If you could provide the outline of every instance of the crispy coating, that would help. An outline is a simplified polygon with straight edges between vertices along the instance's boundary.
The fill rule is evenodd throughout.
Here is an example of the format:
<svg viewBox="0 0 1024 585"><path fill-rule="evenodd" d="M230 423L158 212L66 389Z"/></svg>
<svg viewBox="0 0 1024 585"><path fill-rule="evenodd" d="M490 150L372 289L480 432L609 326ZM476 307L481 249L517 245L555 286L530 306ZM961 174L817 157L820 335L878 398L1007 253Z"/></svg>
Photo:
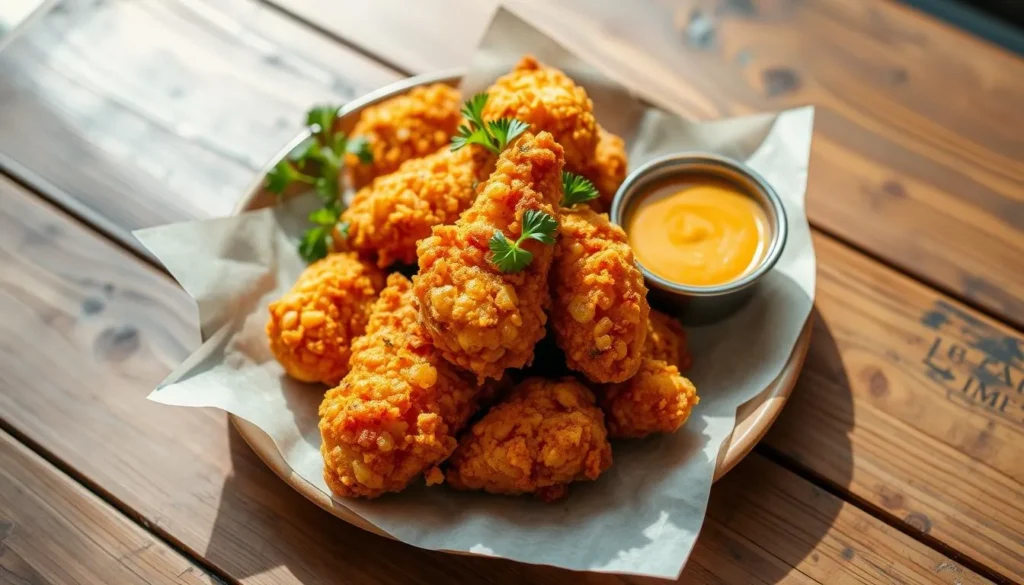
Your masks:
<svg viewBox="0 0 1024 585"><path fill-rule="evenodd" d="M699 401L694 385L686 378L681 375L677 367L660 360L647 358L643 361L637 374L627 381L605 387L600 402L606 418L609 435L614 438L641 438L653 433L671 433L679 429L687 420L693 408Z"/></svg>
<svg viewBox="0 0 1024 585"><path fill-rule="evenodd" d="M430 483L438 483L436 466L450 455L456 445L455 435L475 412L478 388L475 378L447 363L433 347L426 333L419 324L410 281L396 272L388 278L388 284L375 304L365 334L352 343L351 370L337 387L327 392L319 409L325 481L335 494L342 497L376 497L386 492L400 491L422 473Z"/></svg>
<svg viewBox="0 0 1024 585"><path fill-rule="evenodd" d="M643 355L652 359L661 360L684 371L689 369L691 360L687 347L686 335L680 323L675 319L663 313L652 309L650 312L646 340Z"/></svg>
<svg viewBox="0 0 1024 585"><path fill-rule="evenodd" d="M450 462L447 478L453 488L467 490L483 490L490 493L510 495L532 493L547 501L557 500L567 493L568 484L577 480L594 480L611 465L612 456L601 411L596 407L593 393L573 378L568 377L560 380L529 378L515 388L504 401L494 407L463 436Z"/></svg>
<svg viewBox="0 0 1024 585"><path fill-rule="evenodd" d="M601 197L590 202L593 207L601 212L610 209L613 198L626 177L628 162L624 141L619 137L606 131L599 126L599 138L593 158L589 162L582 174L592 182L600 193Z"/></svg>
<svg viewBox="0 0 1024 585"><path fill-rule="evenodd" d="M349 227L348 239L335 239L369 257L376 255L378 266L385 267L396 262L411 264L416 263L416 243L430 234L431 226L452 223L475 199L477 186L484 181L493 169L496 157L483 147L469 146L454 152L445 146L426 157L406 161L396 172L381 177L357 192L351 204L340 217Z"/></svg>
<svg viewBox="0 0 1024 585"><path fill-rule="evenodd" d="M266 326L266 331L273 354L289 375L301 381L335 384L347 373L350 354L350 342L364 332L372 303L383 286L384 276L378 269L361 261L353 254L333 254L308 266L288 293L269 305L270 318Z"/></svg>
<svg viewBox="0 0 1024 585"><path fill-rule="evenodd" d="M591 382L604 383L622 382L634 375L640 365L647 333L650 309L646 298L647 290L623 230L610 222L606 214L600 214L585 206L578 206L572 210L563 210L550 280L552 299L551 317L557 342L565 353L569 367L584 374Z"/></svg>
<svg viewBox="0 0 1024 585"><path fill-rule="evenodd" d="M350 170L350 180L355 189L359 189L371 183L374 178L394 172L405 161L431 154L449 142L460 121L460 94L456 89L441 83L415 88L404 94L364 109L351 133L351 137L362 137L368 141L373 157L372 163L362 165L354 155L347 156L347 166Z"/></svg>
<svg viewBox="0 0 1024 585"><path fill-rule="evenodd" d="M498 229L512 241L518 240L524 213L530 210L543 211L557 218L557 206L561 196L562 149L547 132L536 136L527 132L501 154L494 172L482 187L476 200L453 225L434 226L431 236L419 241L419 272L414 281L414 287L420 306L421 320L438 348L449 361L476 374L480 379L501 377L505 369L522 367L532 361L534 345L545 335L546 311L550 304L548 278L554 247L529 238L522 246L534 255L532 262L519 273L505 273L492 263L489 241Z"/></svg>
<svg viewBox="0 0 1024 585"><path fill-rule="evenodd" d="M583 88L578 86L560 70L540 64L532 55L527 55L507 74L499 78L488 90L488 100L483 112L483 118L488 121L511 116L531 125L531 132L548 131L564 149L566 170L577 173L584 173L593 157L598 144L598 126L593 113L593 105Z"/></svg>

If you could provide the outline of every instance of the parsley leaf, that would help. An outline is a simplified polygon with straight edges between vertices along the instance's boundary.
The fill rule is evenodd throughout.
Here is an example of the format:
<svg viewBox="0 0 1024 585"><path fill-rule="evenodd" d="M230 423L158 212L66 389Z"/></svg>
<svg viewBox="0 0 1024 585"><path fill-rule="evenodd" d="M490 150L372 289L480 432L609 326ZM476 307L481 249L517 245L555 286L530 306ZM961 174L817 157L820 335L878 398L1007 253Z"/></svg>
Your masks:
<svg viewBox="0 0 1024 585"><path fill-rule="evenodd" d="M526 239L533 239L547 245L553 244L558 226L557 220L547 213L537 210L528 210L523 215L521 236L514 242L510 241L501 230L496 230L489 242L489 247L492 252L492 261L503 273L518 273L531 263L533 259L533 254L520 246Z"/></svg>
<svg viewBox="0 0 1024 585"><path fill-rule="evenodd" d="M579 175L563 171L562 173L563 195L561 205L565 207L570 207L599 197L599 193L591 181Z"/></svg>
<svg viewBox="0 0 1024 585"><path fill-rule="evenodd" d="M487 122L483 121L483 110L488 99L488 94L484 92L475 95L463 105L461 112L467 122L459 126L457 133L452 139L451 150L456 151L470 144L476 144L484 147L496 154L500 154L509 143L529 128L528 124L513 118L504 118Z"/></svg>
<svg viewBox="0 0 1024 585"><path fill-rule="evenodd" d="M537 210L529 210L524 213L522 224L522 232L519 240L530 239L534 239L548 245L554 244L555 240L555 236L558 226L557 220L545 212Z"/></svg>
<svg viewBox="0 0 1024 585"><path fill-rule="evenodd" d="M493 151L490 138L485 129L479 128L472 130L463 124L459 129L459 134L452 137L452 151L455 151L469 144L478 144Z"/></svg>
<svg viewBox="0 0 1024 585"><path fill-rule="evenodd" d="M337 176L332 177L328 176L315 179L314 186L316 192L321 201L326 205L332 205L338 200L340 187L338 183Z"/></svg>
<svg viewBox="0 0 1024 585"><path fill-rule="evenodd" d="M340 106L322 105L320 106L315 106L309 110L307 114L306 123L314 135L321 135L329 138L333 133L334 124L337 118Z"/></svg>
<svg viewBox="0 0 1024 585"><path fill-rule="evenodd" d="M501 231L498 229L489 241L489 247L493 254L492 260L502 272L511 273L519 272L532 262L533 256L530 252L522 248L516 243L510 242Z"/></svg>
<svg viewBox="0 0 1024 585"><path fill-rule="evenodd" d="M348 223L338 223L344 205L341 199L341 181L346 154L355 154L361 164L371 163L373 158L368 141L361 137L350 139L345 133L335 130L340 107L325 105L311 108L306 115L306 122L311 135L301 142L268 172L265 183L267 190L281 195L292 183L299 182L312 186L322 204L322 208L312 212L307 219L312 225L301 237L298 248L301 256L306 262L313 262L329 254L334 237L348 237Z"/></svg>
<svg viewBox="0 0 1024 585"><path fill-rule="evenodd" d="M471 97L463 106L461 113L470 123L474 128L484 128L484 123L482 117L483 110L489 97L487 92L480 92Z"/></svg>
<svg viewBox="0 0 1024 585"><path fill-rule="evenodd" d="M285 158L301 166L311 160L319 160L320 145L314 136L309 136L292 149Z"/></svg>
<svg viewBox="0 0 1024 585"><path fill-rule="evenodd" d="M311 212L308 217L309 221L314 224L324 226L332 226L337 223L339 214L337 210L333 208L324 207Z"/></svg>
<svg viewBox="0 0 1024 585"><path fill-rule="evenodd" d="M524 132L529 129L529 125L517 119L511 118L503 118L498 120L492 121L487 123L487 129L492 138L498 142L496 144L498 152L504 150L507 144Z"/></svg>
<svg viewBox="0 0 1024 585"><path fill-rule="evenodd" d="M368 164L373 162L373 155L368 140L364 137L360 136L348 140L345 150L347 153L356 155L361 164Z"/></svg>
<svg viewBox="0 0 1024 585"><path fill-rule="evenodd" d="M313 184L316 179L299 171L287 160L282 160L271 169L266 175L265 184L266 189L276 194L282 194L291 183L298 181L309 184Z"/></svg>
<svg viewBox="0 0 1024 585"><path fill-rule="evenodd" d="M325 257L328 253L331 228L324 226L316 226L306 231L303 236L299 244L298 250L301 256L308 264Z"/></svg>

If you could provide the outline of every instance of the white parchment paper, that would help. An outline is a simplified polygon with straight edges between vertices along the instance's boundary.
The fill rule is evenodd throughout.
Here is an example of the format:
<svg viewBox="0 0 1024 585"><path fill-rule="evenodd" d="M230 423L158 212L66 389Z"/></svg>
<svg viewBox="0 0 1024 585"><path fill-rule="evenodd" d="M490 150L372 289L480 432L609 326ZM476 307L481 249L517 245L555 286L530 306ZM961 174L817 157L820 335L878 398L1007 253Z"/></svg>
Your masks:
<svg viewBox="0 0 1024 585"><path fill-rule="evenodd" d="M772 183L787 208L790 235L783 256L750 303L726 321L689 330L694 363L690 375L702 399L685 428L673 435L615 444L613 467L597 481L574 484L567 499L551 506L529 498L502 497L419 486L372 501L335 500L399 540L429 549L467 552L565 568L675 578L683 568L702 524L718 453L734 427L736 408L763 391L781 372L810 313L815 289L815 258L803 204L813 119L811 108L703 123L692 122L643 104L633 95L509 12L499 11L462 84L465 95L484 88L528 51L543 62L563 69L589 90L601 124L627 138L631 169L656 156L682 150L709 150L744 161ZM288 290L304 267L294 247L314 200L307 195L281 205L228 218L163 226L135 232L140 241L153 252L198 303L204 344L149 396L151 400L170 405L220 408L254 423L271 437L294 472L325 493L316 410L325 388L291 381L271 355L264 335L268 303Z"/></svg>

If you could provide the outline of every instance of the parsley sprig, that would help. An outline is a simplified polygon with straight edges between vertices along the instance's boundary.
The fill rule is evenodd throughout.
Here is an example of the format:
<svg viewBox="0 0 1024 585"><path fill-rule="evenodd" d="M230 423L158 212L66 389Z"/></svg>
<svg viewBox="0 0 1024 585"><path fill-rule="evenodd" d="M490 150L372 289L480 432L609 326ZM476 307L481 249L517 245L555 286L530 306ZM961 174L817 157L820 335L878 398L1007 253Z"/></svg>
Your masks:
<svg viewBox="0 0 1024 585"><path fill-rule="evenodd" d="M481 145L496 154L500 154L511 141L529 129L529 125L517 119L511 118L505 118L485 122L482 117L483 110L488 100L488 95L485 91L475 95L463 105L461 112L467 122L458 127L458 134L452 138L451 150L456 151L470 144Z"/></svg>
<svg viewBox="0 0 1024 585"><path fill-rule="evenodd" d="M311 213L308 219L312 225L303 235L299 243L299 253L305 261L312 262L326 256L330 249L338 221L344 208L340 195L340 183L346 154L354 154L362 165L370 163L374 160L368 143L363 137L349 138L345 133L334 130L340 108L336 106L315 106L306 113L306 124L312 134L274 166L266 176L265 185L267 190L280 195L291 185L301 183L312 187L316 192L322 204L321 208ZM343 237L347 235L347 226L341 224L337 230Z"/></svg>
<svg viewBox="0 0 1024 585"><path fill-rule="evenodd" d="M571 207L577 204L586 202L599 197L599 193L595 186L587 179L579 175L564 171L562 172L563 198L560 204L564 207Z"/></svg>
<svg viewBox="0 0 1024 585"><path fill-rule="evenodd" d="M528 210L523 214L521 235L513 242L507 238L501 230L496 230L489 242L489 247L492 252L492 261L503 273L516 273L521 271L533 261L533 254L520 246L528 239L533 239L547 245L554 244L558 223L549 213L537 210Z"/></svg>

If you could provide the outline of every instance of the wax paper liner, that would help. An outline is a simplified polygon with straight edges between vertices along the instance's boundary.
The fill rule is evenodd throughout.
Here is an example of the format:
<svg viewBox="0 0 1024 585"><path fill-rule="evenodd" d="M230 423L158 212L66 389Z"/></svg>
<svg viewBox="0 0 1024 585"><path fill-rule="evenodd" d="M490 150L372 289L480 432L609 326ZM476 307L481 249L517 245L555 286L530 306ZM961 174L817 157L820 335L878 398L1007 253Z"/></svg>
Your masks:
<svg viewBox="0 0 1024 585"><path fill-rule="evenodd" d="M814 297L815 259L803 202L813 120L811 107L697 124L651 106L514 15L503 10L498 13L475 56L462 88L465 95L481 90L528 52L570 74L592 95L599 122L628 140L631 169L659 155L682 150L712 151L745 161L771 183L786 204L790 236L783 255L749 304L725 321L688 330L695 364L689 375L702 398L686 426L676 434L614 444L614 464L597 482L574 483L566 500L548 505L531 498L503 497L415 485L406 491L374 500L335 500L394 537L423 548L481 554L572 569L675 578L682 569L702 525L718 453L734 428L736 408L767 388L781 372L810 313ZM288 290L304 267L294 245L316 200L307 195L274 207L225 218L163 226L135 232L140 241L157 256L198 303L204 344L151 393L151 400L171 405L220 408L250 421L269 435L296 473L325 493L316 410L325 388L289 380L270 353L264 333L268 303Z"/></svg>

